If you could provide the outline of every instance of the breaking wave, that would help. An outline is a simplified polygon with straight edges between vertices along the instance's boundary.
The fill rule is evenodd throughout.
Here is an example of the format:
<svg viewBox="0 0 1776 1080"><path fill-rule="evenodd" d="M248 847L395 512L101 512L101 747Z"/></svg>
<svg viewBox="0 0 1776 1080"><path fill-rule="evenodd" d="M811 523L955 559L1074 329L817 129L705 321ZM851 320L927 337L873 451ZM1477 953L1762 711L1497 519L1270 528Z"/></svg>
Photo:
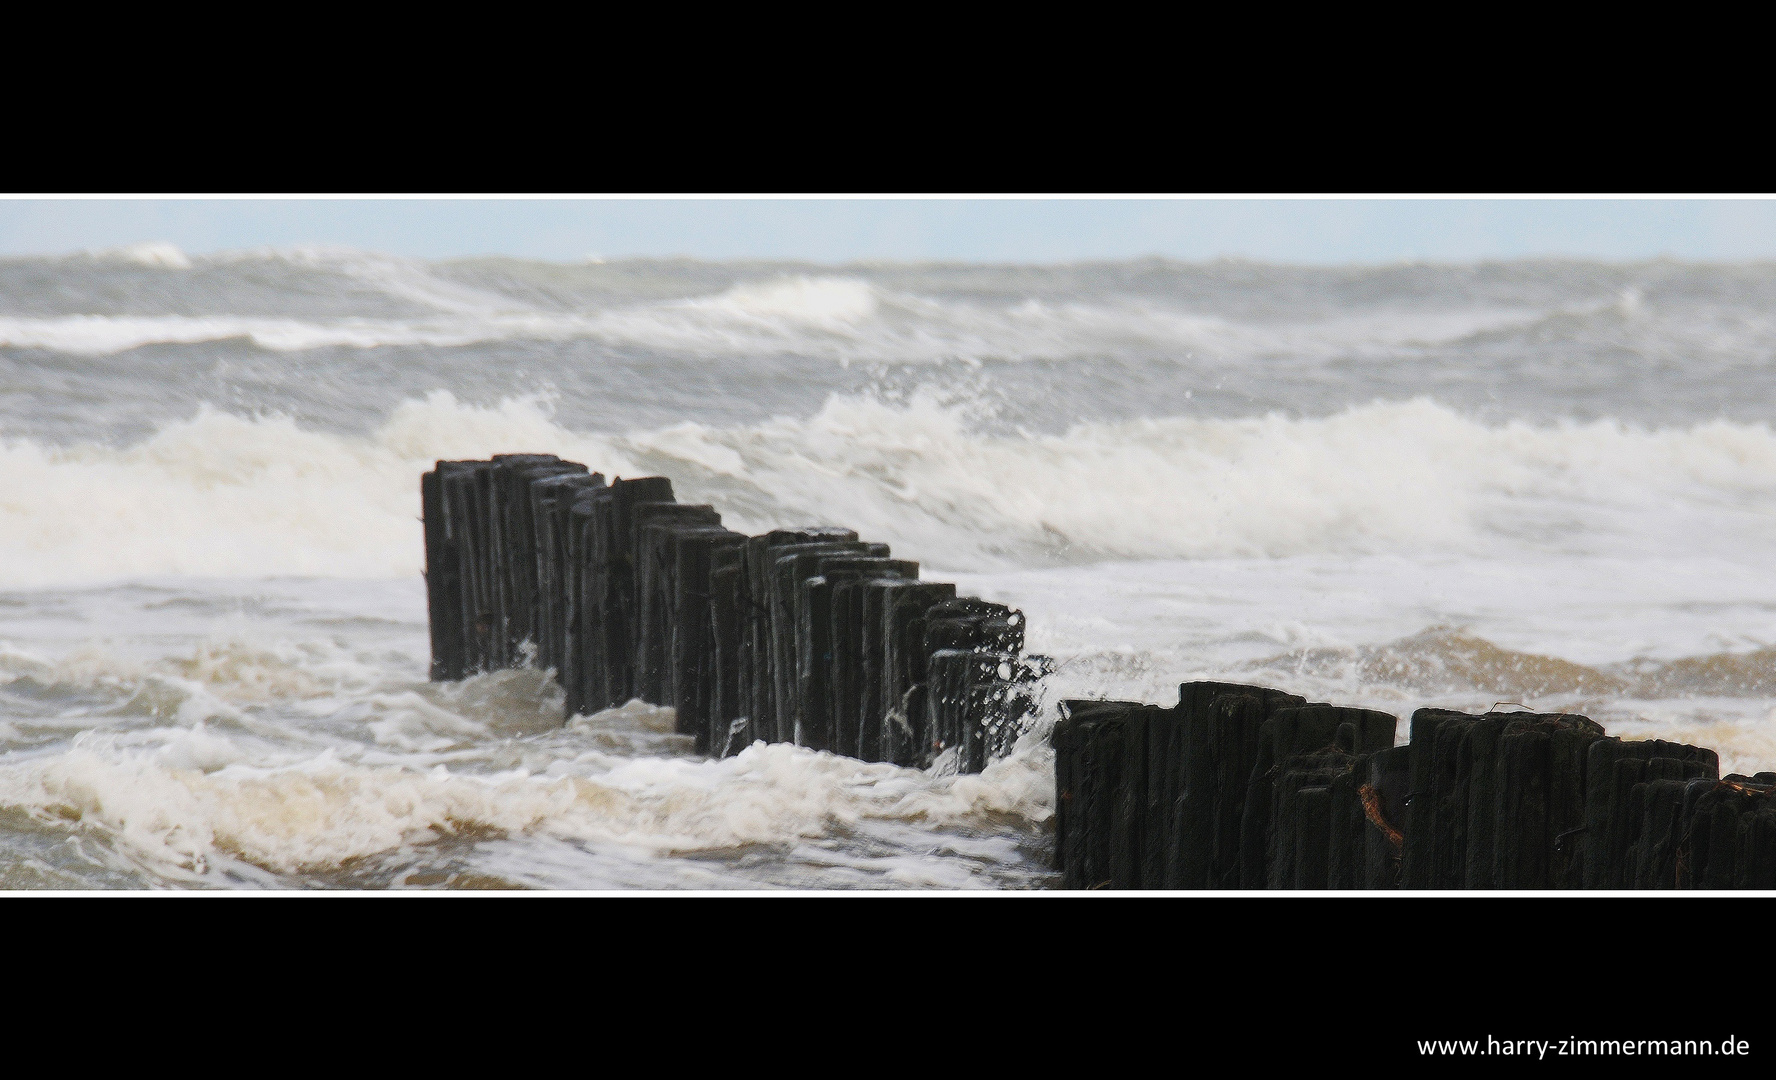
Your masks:
<svg viewBox="0 0 1776 1080"><path fill-rule="evenodd" d="M397 577L422 569L416 477L436 460L519 450L556 452L610 475L672 475L683 500L710 501L744 532L799 521L839 522L894 543L910 556L956 571L1096 560L1426 551L1478 553L1520 543L1582 554L1725 551L1755 543L1776 517L1776 436L1767 425L1721 422L1643 430L1613 421L1485 425L1428 400L1364 405L1323 418L1151 419L1077 425L1061 434L993 433L979 424L973 406L921 391L898 403L863 395L835 395L812 417L722 428L693 422L622 434L573 432L554 422L546 401L532 396L476 407L440 391L402 404L368 437L312 431L283 416L243 417L208 407L132 446L52 448L24 439L0 442L0 584L20 586L111 580L147 575Z"/></svg>

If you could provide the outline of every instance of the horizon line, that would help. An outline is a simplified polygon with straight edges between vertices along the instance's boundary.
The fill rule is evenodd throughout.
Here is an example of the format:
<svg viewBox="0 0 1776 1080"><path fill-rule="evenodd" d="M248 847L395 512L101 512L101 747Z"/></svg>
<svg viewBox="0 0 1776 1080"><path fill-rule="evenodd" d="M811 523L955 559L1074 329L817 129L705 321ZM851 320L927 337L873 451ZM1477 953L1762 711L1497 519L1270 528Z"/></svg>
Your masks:
<svg viewBox="0 0 1776 1080"><path fill-rule="evenodd" d="M835 261L808 256L757 255L701 256L685 253L593 254L567 259L489 251L440 256L410 255L369 247L323 243L280 245L270 244L195 250L164 239L100 247L85 247L55 251L0 252L0 262L88 258L132 262L145 267L176 271L186 268L130 257L165 249L187 259L249 258L311 252L324 255L366 254L430 264L490 260L503 260L547 264L566 268L631 263L698 263L708 265L765 265L808 266L835 269L878 267L985 267L1049 269L1148 262L1187 267L1240 264L1282 269L1385 269L1409 267L1463 269L1495 265L1563 263L1627 267L1662 263L1706 267L1746 267L1776 264L1776 255L1744 258L1707 258L1663 252L1649 256L1613 257L1558 252L1451 259L1411 257L1383 260L1280 260L1241 254L1223 254L1195 259L1153 252L1124 256L1094 256L1051 260L861 257Z"/></svg>

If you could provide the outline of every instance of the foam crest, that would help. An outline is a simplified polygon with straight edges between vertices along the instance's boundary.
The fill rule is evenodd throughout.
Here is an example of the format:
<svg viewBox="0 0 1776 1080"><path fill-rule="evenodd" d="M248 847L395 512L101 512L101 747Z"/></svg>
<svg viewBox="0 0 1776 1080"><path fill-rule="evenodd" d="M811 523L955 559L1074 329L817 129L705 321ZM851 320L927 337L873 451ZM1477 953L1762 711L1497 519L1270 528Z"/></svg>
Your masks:
<svg viewBox="0 0 1776 1080"><path fill-rule="evenodd" d="M438 459L478 458L518 449L557 453L610 475L672 474L685 501L712 501L735 528L752 532L793 520L846 523L945 569L998 569L1049 562L1441 551L1472 554L1528 547L1598 554L1673 551L1745 554L1776 515L1776 436L1767 425L1715 421L1686 428L1638 429L1615 422L1484 425L1426 399L1360 406L1327 417L1167 418L1077 425L1060 434L988 433L975 421L973 406L923 390L897 404L866 395L835 395L812 417L725 428L692 423L622 435L576 434L556 424L544 399L515 398L487 407L462 404L443 391L403 403L367 438L306 430L285 416L245 418L208 408L132 447L51 450L25 439L0 444L8 488L0 503L0 583L51 584L155 575L399 577L422 569L416 477Z"/></svg>
<svg viewBox="0 0 1776 1080"><path fill-rule="evenodd" d="M187 270L193 267L192 259L176 245L169 242L147 242L94 252L94 257L98 259L129 263L158 269Z"/></svg>
<svg viewBox="0 0 1776 1080"><path fill-rule="evenodd" d="M717 311L734 317L807 324L822 327L851 323L875 315L877 308L876 295L870 283L852 278L812 278L802 275L754 283L739 284L712 299L688 301L684 306L693 310Z"/></svg>
<svg viewBox="0 0 1776 1080"><path fill-rule="evenodd" d="M922 391L901 405L862 396L836 396L815 417L731 430L688 425L631 438L633 444L686 463L685 474L742 478L760 499L775 498L775 520L830 519L908 546L908 553L958 569L1000 567L1044 559L1185 558L1440 550L1472 553L1521 542L1635 550L1682 543L1684 550L1748 540L1776 508L1776 438L1767 425L1714 422L1685 429L1638 430L1613 422L1486 426L1425 399L1355 407L1325 418L1153 419L1077 425L1058 435L988 435L971 423L968 408ZM710 476L706 493L719 504L722 484ZM714 470L703 464L724 450L732 455Z"/></svg>

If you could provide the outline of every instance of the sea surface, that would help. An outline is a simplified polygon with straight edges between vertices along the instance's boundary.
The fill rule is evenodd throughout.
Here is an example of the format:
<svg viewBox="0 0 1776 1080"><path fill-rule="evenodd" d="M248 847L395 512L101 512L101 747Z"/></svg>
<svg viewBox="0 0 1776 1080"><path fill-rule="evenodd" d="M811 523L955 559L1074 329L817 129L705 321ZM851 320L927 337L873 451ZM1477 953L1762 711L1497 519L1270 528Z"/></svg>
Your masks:
<svg viewBox="0 0 1776 1080"><path fill-rule="evenodd" d="M350 250L254 250L202 256L146 244L119 251L0 260L0 888L1022 889L1052 887L1052 761L1043 739L1061 697L1101 695L1174 703L1181 680L1227 678L1400 715L1424 705L1580 710L1622 737L1669 737L1717 747L1725 771L1776 766L1776 266L1548 261L1321 268L1145 260L1048 266L415 260ZM1030 650L1055 658L1040 717L1012 755L975 777L902 769L773 744L709 761L672 733L671 712L638 703L564 724L551 674L525 669L429 684L418 479L434 459L551 451L613 476L669 475L683 501L712 502L739 531L817 522L850 526L963 589L1027 612Z"/></svg>

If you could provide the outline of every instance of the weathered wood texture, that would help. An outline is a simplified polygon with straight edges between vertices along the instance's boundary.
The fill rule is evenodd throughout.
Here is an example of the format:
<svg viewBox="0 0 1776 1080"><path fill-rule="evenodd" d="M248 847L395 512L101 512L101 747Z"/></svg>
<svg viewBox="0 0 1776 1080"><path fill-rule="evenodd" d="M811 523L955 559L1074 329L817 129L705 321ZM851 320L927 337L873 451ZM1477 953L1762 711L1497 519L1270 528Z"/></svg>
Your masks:
<svg viewBox="0 0 1776 1080"><path fill-rule="evenodd" d="M940 763L973 773L1008 751L1033 712L1041 658L1023 658L1023 615L1004 605L957 595L954 585L920 580L918 563L890 557L889 545L861 540L853 530L830 526L777 530L753 538L725 529L714 507L677 503L669 480L659 477L613 480L551 455L511 454L485 461L441 462L421 478L432 679L455 680L501 668L526 665L552 671L562 687L568 718L640 700L675 708L677 731L692 738L697 751L721 758L763 739L920 768Z"/></svg>

